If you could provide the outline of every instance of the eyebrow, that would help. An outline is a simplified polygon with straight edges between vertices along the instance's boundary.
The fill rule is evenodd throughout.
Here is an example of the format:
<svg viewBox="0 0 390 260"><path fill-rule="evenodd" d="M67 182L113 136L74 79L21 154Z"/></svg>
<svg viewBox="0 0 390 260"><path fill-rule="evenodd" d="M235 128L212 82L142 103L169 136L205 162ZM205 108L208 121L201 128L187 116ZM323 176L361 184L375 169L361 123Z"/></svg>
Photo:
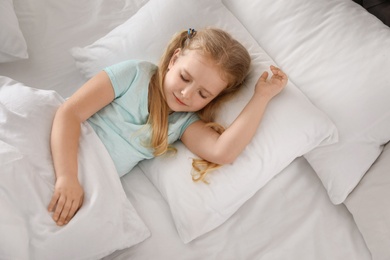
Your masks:
<svg viewBox="0 0 390 260"><path fill-rule="evenodd" d="M206 92L211 96L217 96L215 95L204 87L200 85L201 90L205 91ZM192 80L193 78L193 76L184 68L183 67L183 72L188 75Z"/></svg>

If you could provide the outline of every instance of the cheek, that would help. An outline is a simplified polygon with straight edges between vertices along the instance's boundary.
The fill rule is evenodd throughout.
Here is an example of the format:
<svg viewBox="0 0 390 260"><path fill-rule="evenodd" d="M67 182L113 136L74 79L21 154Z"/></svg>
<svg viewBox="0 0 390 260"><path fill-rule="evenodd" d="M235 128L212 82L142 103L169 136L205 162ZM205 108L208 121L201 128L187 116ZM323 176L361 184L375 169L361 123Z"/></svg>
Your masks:
<svg viewBox="0 0 390 260"><path fill-rule="evenodd" d="M194 106L197 111L202 109L206 106L212 101L208 100L205 100L201 98L197 98L195 102L194 101Z"/></svg>
<svg viewBox="0 0 390 260"><path fill-rule="evenodd" d="M177 87L178 83L175 77L174 72L174 71L169 70L171 71L168 71L165 77L164 82L164 89L172 91L173 90Z"/></svg>
<svg viewBox="0 0 390 260"><path fill-rule="evenodd" d="M163 88L165 92L170 90L172 87L170 86L174 85L172 83L172 78L169 72L168 72L165 77L164 80L163 85L164 83Z"/></svg>

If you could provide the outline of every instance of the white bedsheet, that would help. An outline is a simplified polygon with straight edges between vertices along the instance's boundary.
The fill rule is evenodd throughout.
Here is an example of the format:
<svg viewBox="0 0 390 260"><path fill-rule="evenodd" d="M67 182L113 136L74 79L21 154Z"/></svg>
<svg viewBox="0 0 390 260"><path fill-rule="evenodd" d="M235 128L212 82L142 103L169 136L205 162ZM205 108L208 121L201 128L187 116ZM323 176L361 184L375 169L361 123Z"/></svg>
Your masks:
<svg viewBox="0 0 390 260"><path fill-rule="evenodd" d="M94 259L102 257L116 250L126 248L142 241L151 234L127 199L122 189L114 164L104 146L88 123L82 124L78 157L80 182L84 189L84 204L69 224L63 227L58 227L53 220L47 208L54 190L55 176L50 147L51 126L56 110L63 100L55 91L33 89L22 85L5 77L0 76L0 231L0 259Z"/></svg>
<svg viewBox="0 0 390 260"><path fill-rule="evenodd" d="M350 214L344 205L335 206L330 201L324 188L315 173L305 159L301 157L296 160L262 189L258 192L226 222L220 227L197 239L185 245L178 236L168 206L160 194L151 184L138 167L121 179L128 197L152 233L151 237L136 246L115 253L104 259L160 259L164 260L173 259L203 259L252 260L256 259L267 260L295 259L304 260L343 260L347 259L362 260L372 259L362 238Z"/></svg>
<svg viewBox="0 0 390 260"><path fill-rule="evenodd" d="M140 244L121 251L115 252L105 259L251 259L325 259L349 259L366 260L372 258L350 214L343 205L335 206L331 204L322 185L309 165L303 158L298 158L279 175L261 190L222 226L186 245L182 243L175 229L169 209L162 197L138 167L122 179L122 184L127 196L151 232L151 236ZM70 47L87 45L104 35L116 26L127 19L148 0L101 1L91 0L69 0L65 1L49 0L14 0L15 10L27 42L30 59L6 64L0 64L0 75L6 75L33 87L57 90L64 98L73 93L84 81L75 66L69 51Z"/></svg>

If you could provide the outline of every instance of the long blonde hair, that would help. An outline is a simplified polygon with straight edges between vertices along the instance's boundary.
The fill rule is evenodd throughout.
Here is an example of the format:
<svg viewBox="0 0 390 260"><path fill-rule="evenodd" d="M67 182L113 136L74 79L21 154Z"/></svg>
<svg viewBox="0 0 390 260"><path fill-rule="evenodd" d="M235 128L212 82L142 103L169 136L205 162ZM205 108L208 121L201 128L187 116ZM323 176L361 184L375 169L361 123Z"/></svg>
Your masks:
<svg viewBox="0 0 390 260"><path fill-rule="evenodd" d="M150 82L149 101L149 115L148 122L151 126L152 131L151 144L154 150L154 155L159 156L172 149L168 143L168 122L169 108L165 100L163 88L163 84L171 58L179 47L183 53L187 50L195 50L199 51L214 62L222 73L222 76L228 83L227 87L215 98L197 113L202 120L219 133L223 132L224 128L218 124L214 123L215 112L221 104L233 96L240 88L249 71L251 60L249 53L244 47L229 34L221 29L208 27L198 31L190 30L185 30L180 32L173 36L161 58L158 68L152 77ZM194 182L200 180L205 181L205 177L208 172L220 166L202 159L193 159L193 168L195 172L193 175Z"/></svg>

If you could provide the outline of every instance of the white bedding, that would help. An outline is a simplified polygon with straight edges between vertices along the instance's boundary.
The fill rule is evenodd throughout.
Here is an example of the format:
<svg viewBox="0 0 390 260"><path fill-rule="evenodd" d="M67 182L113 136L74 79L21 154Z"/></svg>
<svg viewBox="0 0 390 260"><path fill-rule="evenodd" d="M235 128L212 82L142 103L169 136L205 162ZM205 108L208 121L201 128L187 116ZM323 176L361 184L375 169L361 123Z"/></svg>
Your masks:
<svg viewBox="0 0 390 260"><path fill-rule="evenodd" d="M337 259L369 260L371 256L362 236L358 229L352 216L343 204L335 206L331 203L326 191L313 170L304 158L300 157L293 162L262 189L251 198L230 218L221 226L187 244L183 243L177 232L168 206L159 192L138 167L121 179L122 186L130 203L122 202L131 208L132 204L140 218L150 232L150 237L146 238L148 233L145 229L141 229L145 240L137 245L110 254L104 259L275 259ZM62 1L50 0L14 0L15 11L28 46L29 59L8 63L0 63L0 74L14 79L32 87L44 89L54 89L64 97L69 97L85 80L78 71L69 50L76 46L84 46L95 41L126 20L148 1L144 0L103 1L87 0L83 1L75 0ZM14 226L2 221L19 215L8 210L18 210L13 206L2 204L0 210L1 228L7 231L0 230L0 259L5 251L12 252L21 259L44 259L25 254L21 247L29 247L34 239L38 239L39 234L28 230L18 233L15 228L26 221L17 217L13 219ZM42 208L37 218L29 218L32 222L28 224L30 228L39 230L41 220L48 226L51 220L45 209L46 201L41 201L40 204L27 204L34 210ZM85 218L78 235L70 231L61 238L64 244L57 245L56 252L65 258L68 250L66 245L79 235L92 235L84 229L87 222ZM29 187L35 193L42 188L40 184L27 179ZM44 188L38 199L49 201L50 190ZM79 248L72 252L72 259L80 259L84 249ZM115 182L113 176L105 177L101 173L101 178L109 178L113 182L112 187L121 188ZM111 213L100 212L101 217L119 217ZM109 192L101 187L97 186L101 195ZM5 248L3 241L7 241L14 248ZM0 186L0 196L4 195L5 186ZM93 259L100 258L104 255L95 251L96 255ZM92 210L87 201L84 211ZM0 153L5 163L2 151L3 147L0 142ZM9 158L14 158L7 146ZM72 226L61 229L66 233ZM106 230L101 225L96 230ZM21 189L20 184L16 183L17 189ZM80 220L84 216L80 210ZM122 190L117 191L119 198Z"/></svg>
<svg viewBox="0 0 390 260"><path fill-rule="evenodd" d="M341 260L347 259L362 260L372 259L363 239L354 222L352 217L344 205L333 205L329 200L325 190L320 181L306 160L301 157L296 160L249 200L226 222L222 226L187 244L183 244L176 230L167 205L161 195L153 186L138 167L121 179L128 197L152 233L151 237L136 246L115 253L104 259L167 259L189 259L193 260L204 259L240 259L251 260L256 259L273 260L277 259L324 260L334 259Z"/></svg>
<svg viewBox="0 0 390 260"><path fill-rule="evenodd" d="M79 166L79 178L84 188L84 204L70 224L63 227L56 226L47 209L49 203L54 190L55 176L50 151L50 137L52 121L56 110L63 100L56 92L29 88L6 77L0 76L0 167L1 171L0 178L0 259L95 259L100 258L116 250L126 248L142 241L150 236L150 232L127 199L123 191L112 160L100 140L90 126L86 123L82 125L78 158Z"/></svg>
<svg viewBox="0 0 390 260"><path fill-rule="evenodd" d="M280 66L288 71L290 78L311 101L316 106L326 113L336 126L339 134L339 141L329 146L318 147L304 155L314 169L326 188L331 201L335 204L342 203L359 182L380 154L384 146L390 139L390 76L387 71L390 66L390 28L353 1L327 0L293 0L285 4L281 1L268 0L250 1L223 0L232 10L256 40ZM267 12L261 15L255 14L267 5Z"/></svg>

